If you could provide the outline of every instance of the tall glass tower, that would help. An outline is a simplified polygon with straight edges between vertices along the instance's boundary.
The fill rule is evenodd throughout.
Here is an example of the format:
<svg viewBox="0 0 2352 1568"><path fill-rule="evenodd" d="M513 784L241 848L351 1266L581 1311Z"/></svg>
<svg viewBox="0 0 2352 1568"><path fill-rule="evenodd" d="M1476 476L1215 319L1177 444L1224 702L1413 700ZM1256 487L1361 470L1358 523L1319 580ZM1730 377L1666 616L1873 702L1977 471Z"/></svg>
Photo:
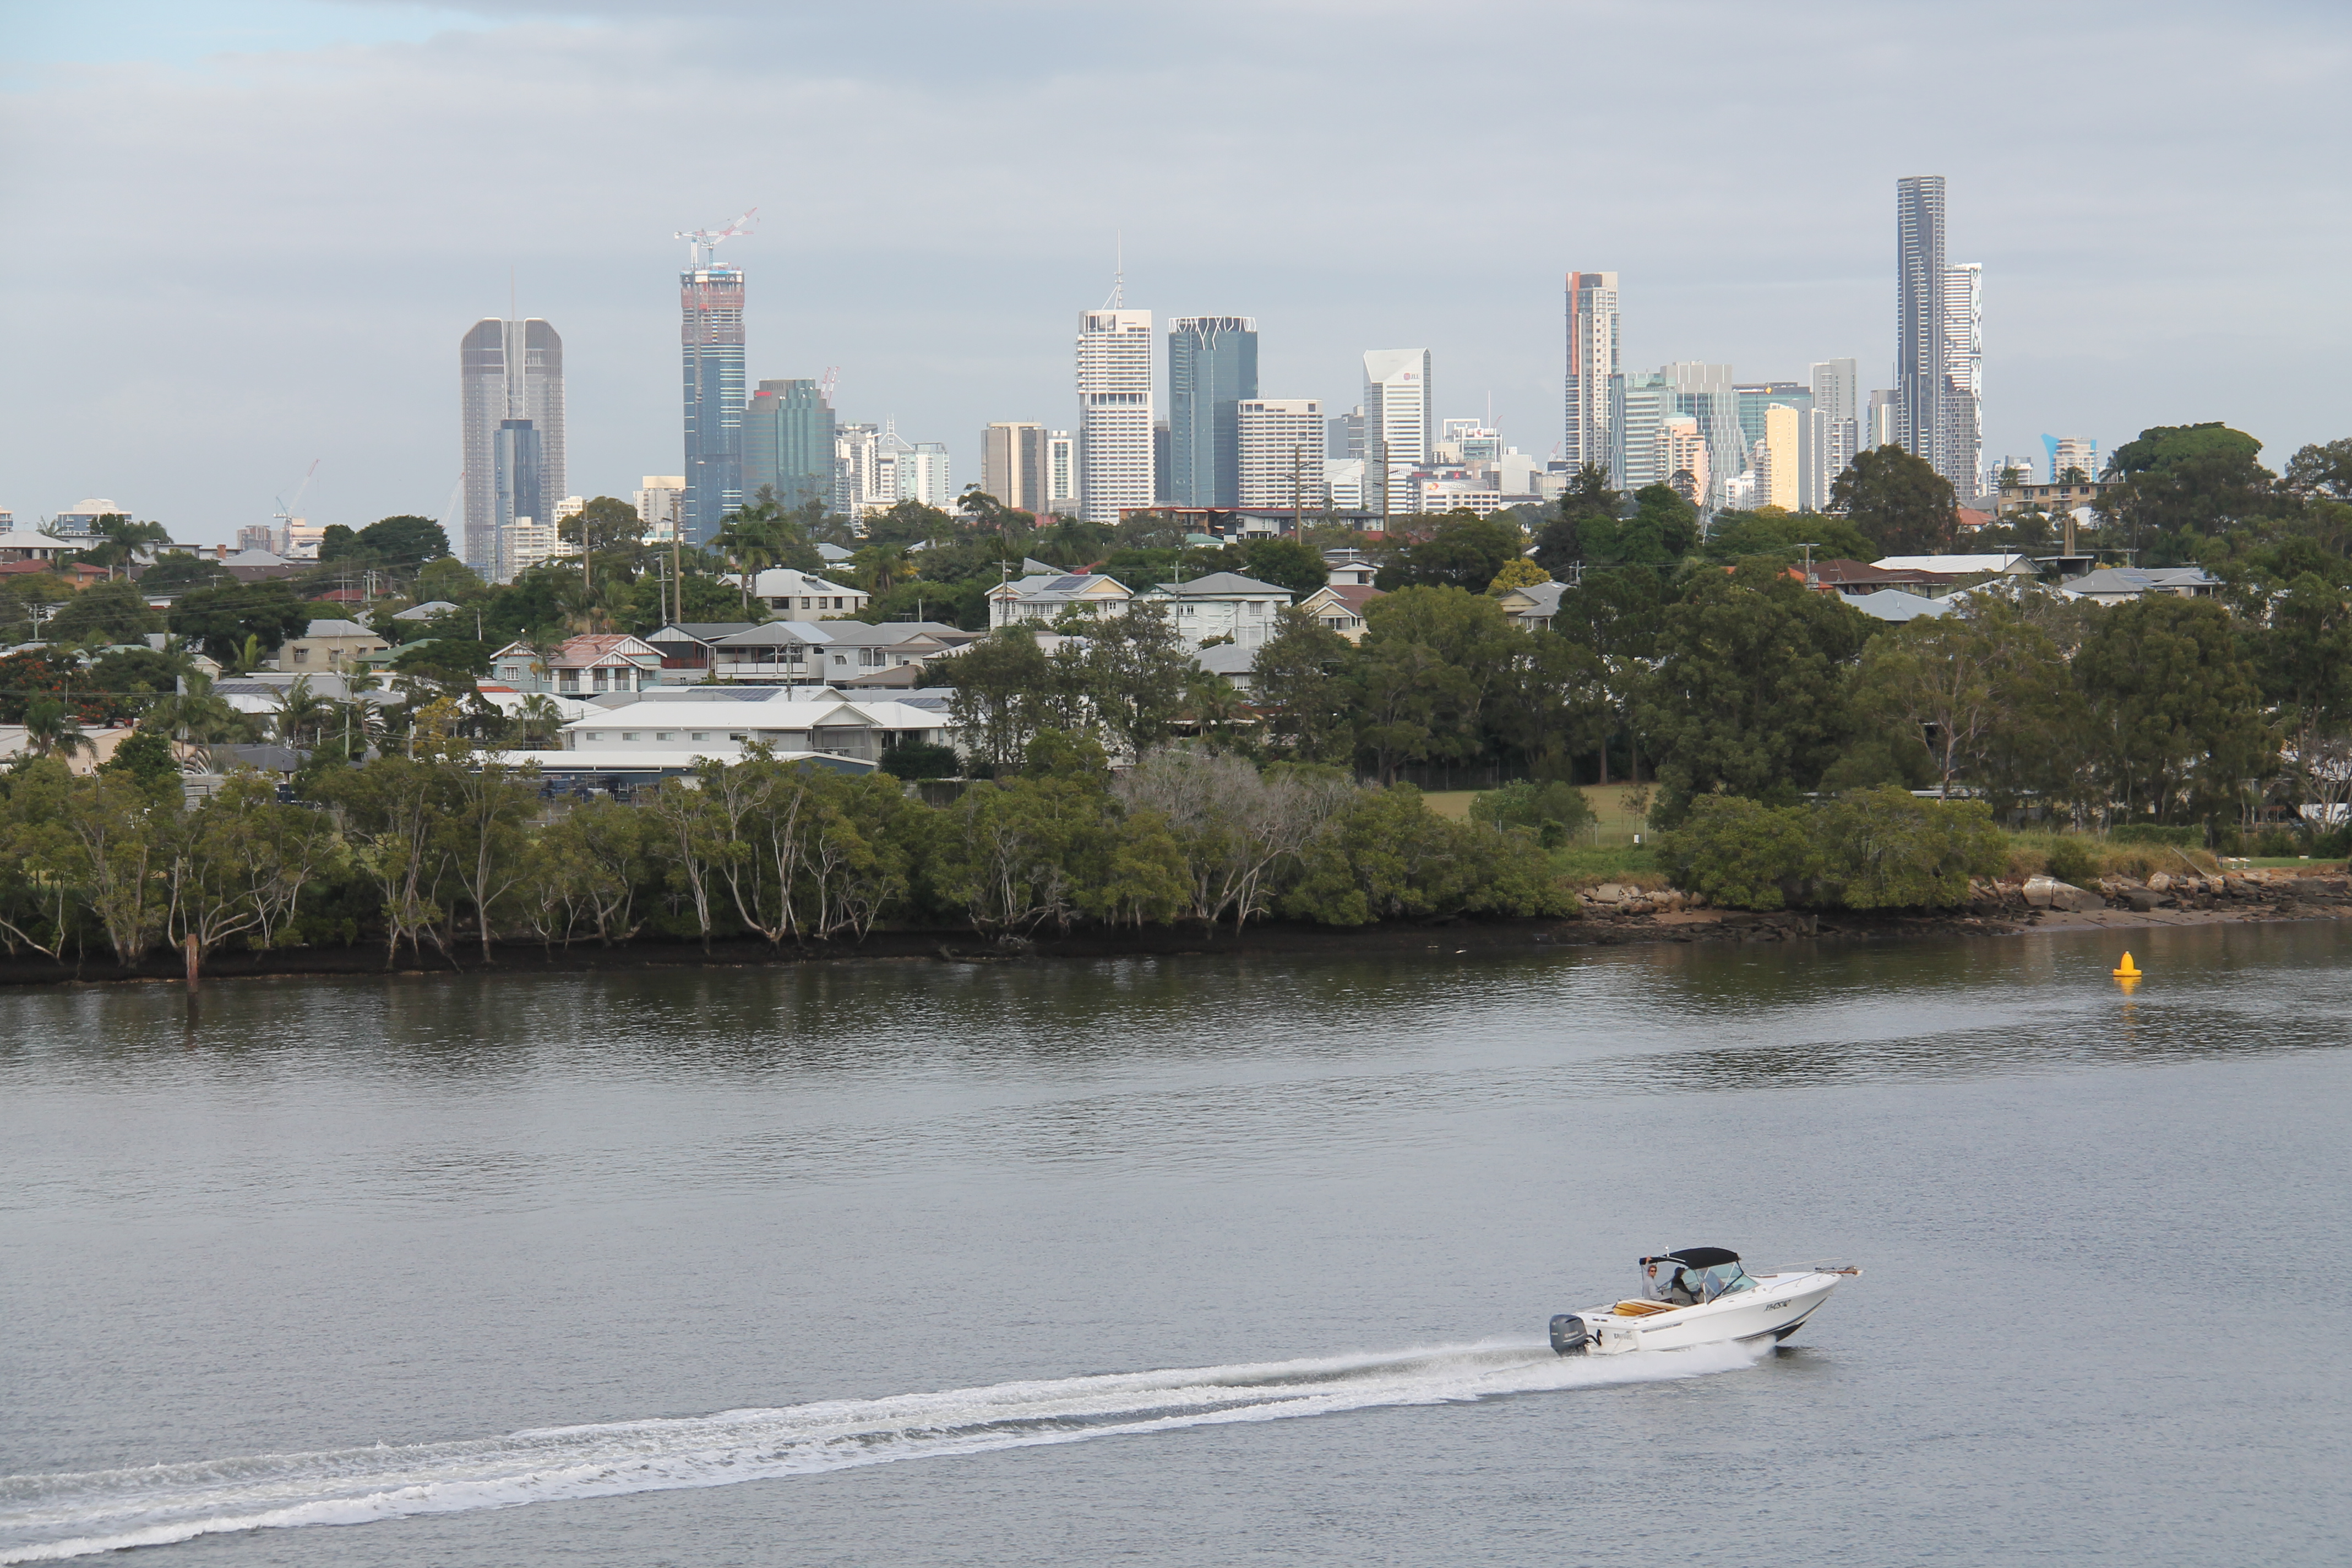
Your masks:
<svg viewBox="0 0 2352 1568"><path fill-rule="evenodd" d="M744 327L744 275L740 269L698 258L681 276L685 504L683 534L688 542L704 544L721 529L726 517L744 504L741 429L747 393Z"/></svg>
<svg viewBox="0 0 2352 1568"><path fill-rule="evenodd" d="M461 339L461 436L465 521L458 542L467 565L488 581L499 571L501 531L520 519L548 523L566 490L562 344L559 333L544 320L483 319ZM515 428L529 429L530 462L516 459Z"/></svg>
<svg viewBox="0 0 2352 1568"><path fill-rule="evenodd" d="M1255 319L1235 317L1190 317L1172 320L1169 336L1171 502L1181 507L1234 508L1241 504L1239 403L1258 397L1258 337Z"/></svg>
<svg viewBox="0 0 2352 1568"><path fill-rule="evenodd" d="M1945 425L1944 403L1947 374L1947 279L1944 177L1914 175L1897 180L1898 313L1895 392L1897 399L1897 445L1941 471L1940 448Z"/></svg>
<svg viewBox="0 0 2352 1568"><path fill-rule="evenodd" d="M762 487L770 487L779 503L792 509L813 500L831 503L834 498L836 423L820 382L804 379L762 380L750 400L742 425L742 485L748 495L755 496Z"/></svg>
<svg viewBox="0 0 2352 1568"><path fill-rule="evenodd" d="M1587 463L1608 467L1620 449L1612 426L1612 384L1621 372L1617 273L1571 271L1566 275L1566 415L1562 455L1572 471Z"/></svg>

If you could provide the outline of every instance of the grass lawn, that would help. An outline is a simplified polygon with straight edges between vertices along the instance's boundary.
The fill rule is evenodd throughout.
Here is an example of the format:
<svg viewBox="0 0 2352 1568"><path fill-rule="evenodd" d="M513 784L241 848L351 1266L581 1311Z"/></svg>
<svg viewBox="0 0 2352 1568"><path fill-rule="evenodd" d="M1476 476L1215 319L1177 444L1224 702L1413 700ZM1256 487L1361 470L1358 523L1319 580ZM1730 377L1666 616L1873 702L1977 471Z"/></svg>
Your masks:
<svg viewBox="0 0 2352 1568"><path fill-rule="evenodd" d="M1631 847L1635 833L1647 834L1645 819L1628 798L1635 793L1624 786L1613 784L1605 787L1585 786L1581 791L1596 819L1585 847ZM1466 820L1470 804L1479 791L1424 792L1423 802L1432 812L1456 820Z"/></svg>

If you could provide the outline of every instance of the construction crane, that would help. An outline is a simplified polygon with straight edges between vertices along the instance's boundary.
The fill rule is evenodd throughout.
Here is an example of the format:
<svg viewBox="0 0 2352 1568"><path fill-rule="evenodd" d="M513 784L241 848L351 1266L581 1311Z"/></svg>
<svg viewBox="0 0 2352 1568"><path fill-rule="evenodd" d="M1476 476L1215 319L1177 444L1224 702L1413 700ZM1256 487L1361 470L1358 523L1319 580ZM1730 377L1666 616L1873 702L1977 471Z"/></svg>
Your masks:
<svg viewBox="0 0 2352 1568"><path fill-rule="evenodd" d="M835 407L835 395L840 371L839 366L827 366L819 384L822 401L828 408Z"/></svg>
<svg viewBox="0 0 2352 1568"><path fill-rule="evenodd" d="M721 228L676 232L673 238L688 241L690 248L690 266L698 270L705 266L719 244L725 239L751 232L750 225L757 211L754 206Z"/></svg>
<svg viewBox="0 0 2352 1568"><path fill-rule="evenodd" d="M290 530L295 508L299 506L320 465L320 459L314 458L295 491L291 506L282 496L277 497L278 510L272 515L280 533L290 542Z"/></svg>

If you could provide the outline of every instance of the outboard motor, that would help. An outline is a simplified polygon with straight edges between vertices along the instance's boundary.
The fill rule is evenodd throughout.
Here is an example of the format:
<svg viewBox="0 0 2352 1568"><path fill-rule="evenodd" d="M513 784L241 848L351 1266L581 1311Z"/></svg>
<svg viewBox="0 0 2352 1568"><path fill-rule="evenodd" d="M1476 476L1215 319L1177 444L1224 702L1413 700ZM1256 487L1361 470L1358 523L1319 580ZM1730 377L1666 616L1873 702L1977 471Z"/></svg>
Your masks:
<svg viewBox="0 0 2352 1568"><path fill-rule="evenodd" d="M1556 1352L1562 1355L1585 1352L1596 1337L1579 1314L1559 1314L1551 1318L1549 1327L1550 1343Z"/></svg>

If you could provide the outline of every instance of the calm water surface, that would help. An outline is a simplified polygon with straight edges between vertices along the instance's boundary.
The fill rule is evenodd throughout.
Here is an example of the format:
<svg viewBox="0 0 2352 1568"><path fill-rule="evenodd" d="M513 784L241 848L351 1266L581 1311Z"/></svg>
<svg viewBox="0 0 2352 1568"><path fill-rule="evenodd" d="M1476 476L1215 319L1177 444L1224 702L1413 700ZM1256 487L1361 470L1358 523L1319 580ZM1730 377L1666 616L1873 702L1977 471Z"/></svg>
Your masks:
<svg viewBox="0 0 2352 1568"><path fill-rule="evenodd" d="M193 1011L161 986L0 997L0 1563L151 1542L130 1560L193 1564L1752 1563L1788 1552L1859 1563L2337 1563L2352 1554L2350 930L2300 925L2131 933L2149 982L2126 999L2107 977L2121 942L2094 933L1894 950L1762 949L1348 963L1208 959L985 969L907 964L559 978L221 984ZM1559 1360L1541 1347L1547 1316L1628 1291L1638 1253L1694 1242L1735 1246L1754 1263L1840 1258L1866 1268L1781 1351Z"/></svg>

